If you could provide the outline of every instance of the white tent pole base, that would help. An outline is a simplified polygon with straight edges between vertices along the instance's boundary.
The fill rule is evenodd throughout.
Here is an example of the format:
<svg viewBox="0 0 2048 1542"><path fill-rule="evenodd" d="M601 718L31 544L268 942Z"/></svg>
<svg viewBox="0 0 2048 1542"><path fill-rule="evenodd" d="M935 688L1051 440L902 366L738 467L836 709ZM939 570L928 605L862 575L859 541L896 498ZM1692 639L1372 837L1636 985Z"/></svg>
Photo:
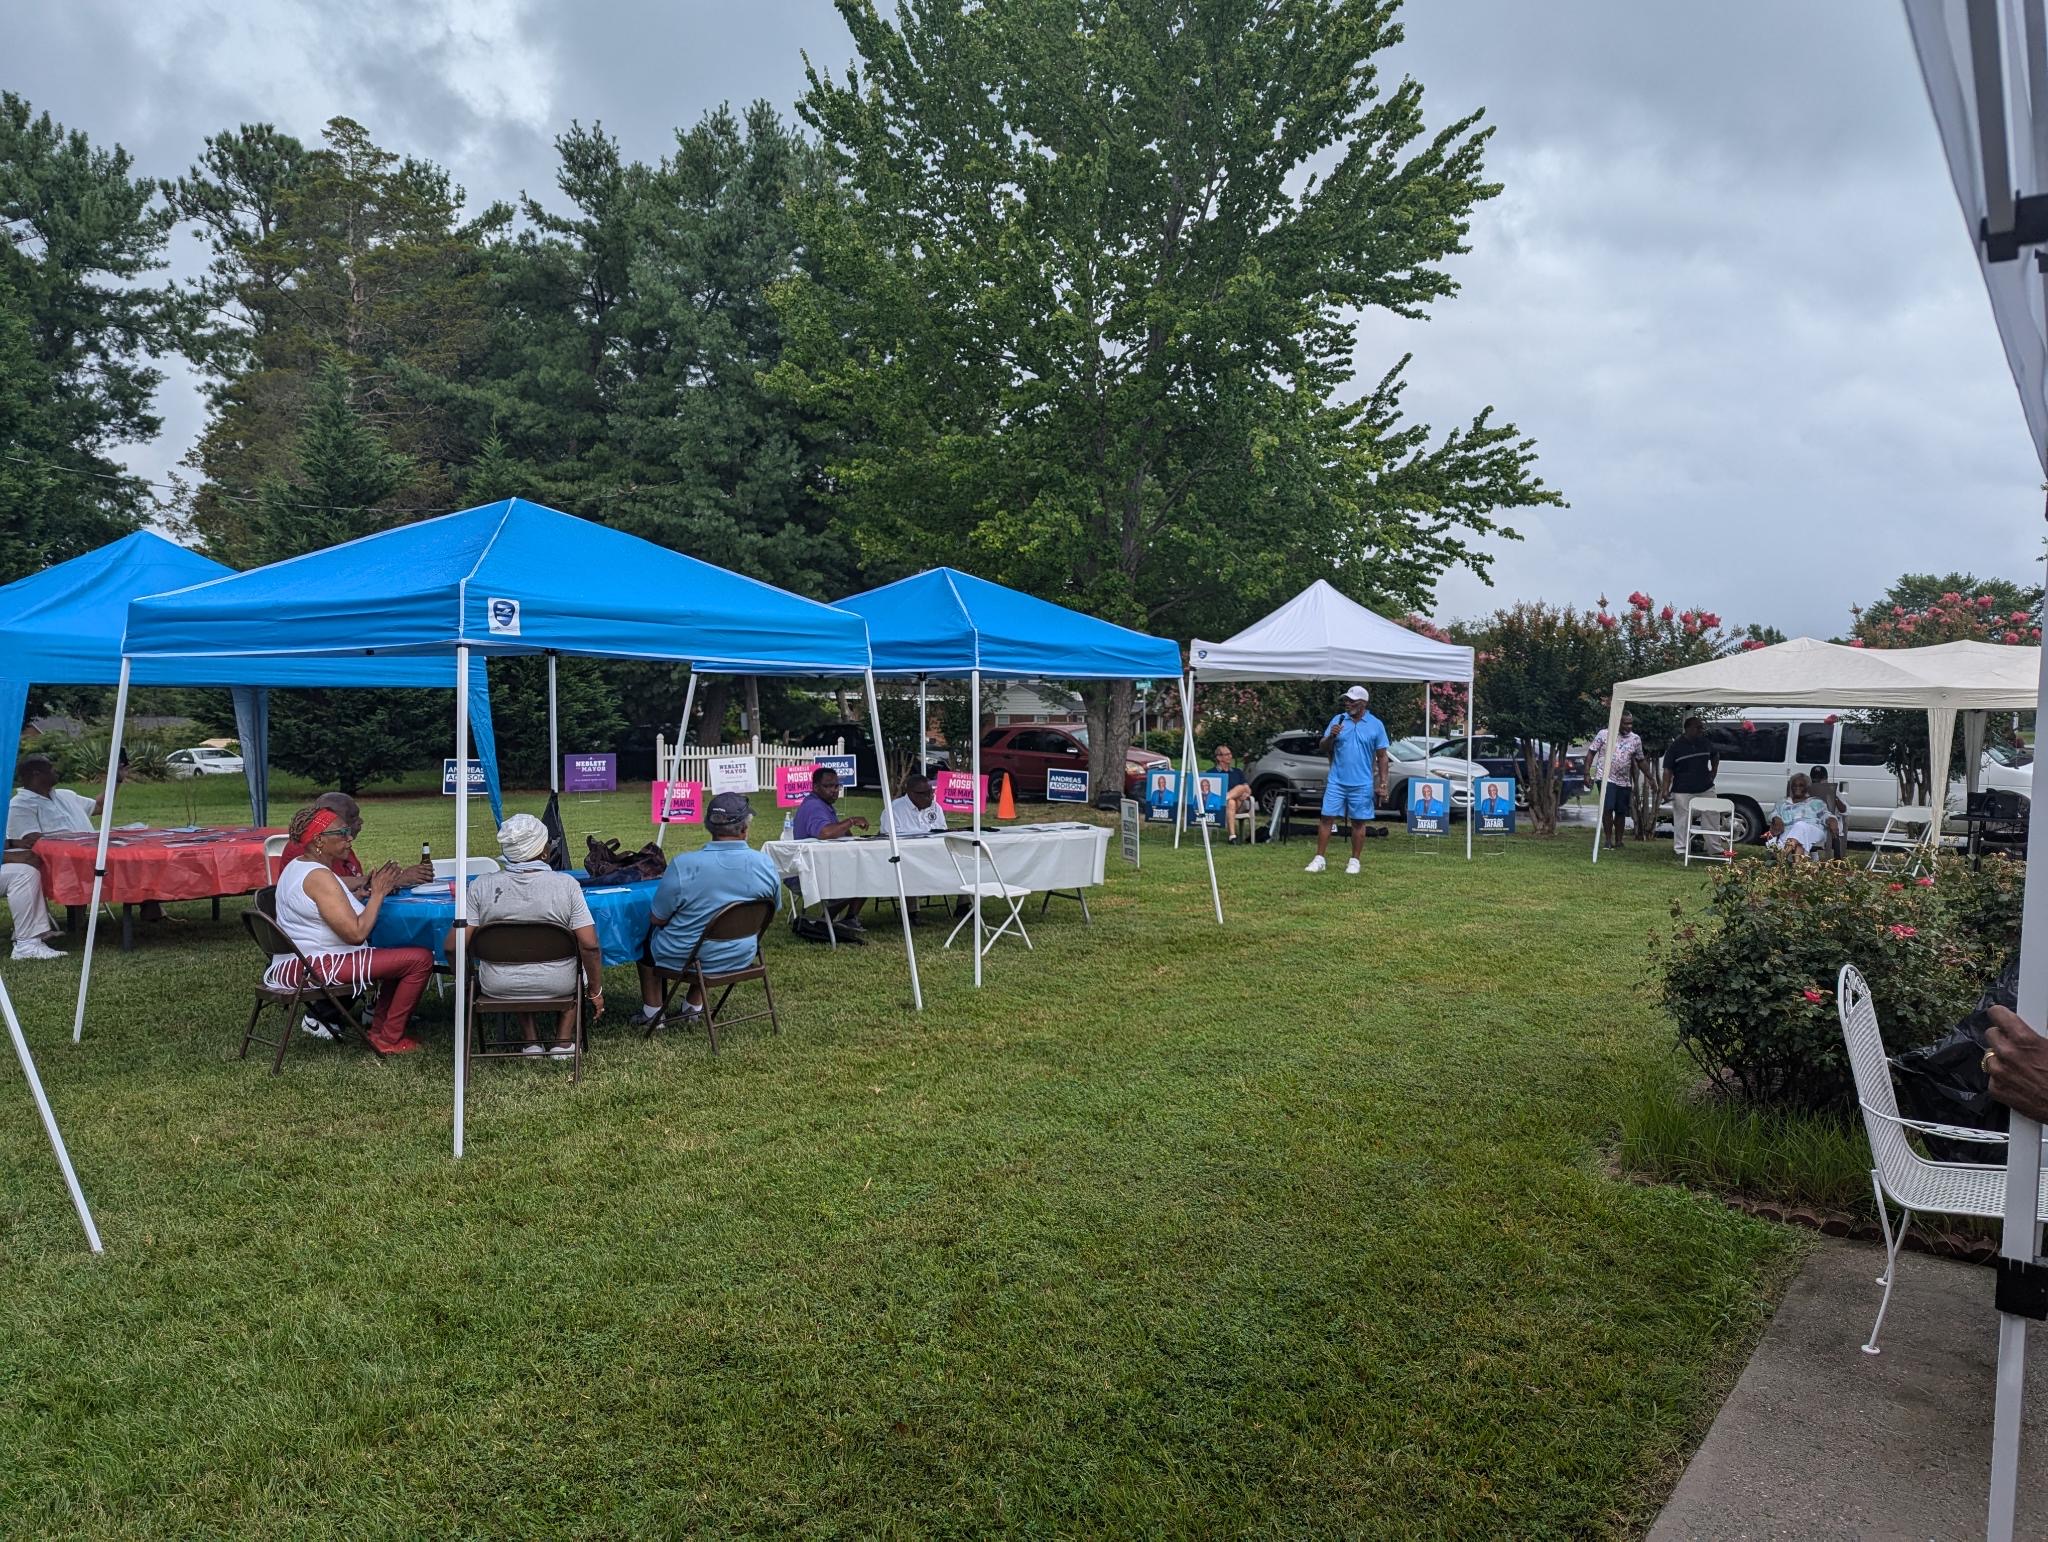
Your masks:
<svg viewBox="0 0 2048 1542"><path fill-rule="evenodd" d="M31 1055L4 980L0 980L0 1007L15 1054L29 1087L42 1124L60 1169L66 1187L92 1252L98 1254L103 1252L101 1240Z"/></svg>
<svg viewBox="0 0 2048 1542"><path fill-rule="evenodd" d="M883 740L875 679L871 670L863 677L870 716L870 736L876 748L877 772L883 807L882 819L890 842L892 872L895 879L899 915L910 973L914 1011L921 1012L923 1005L920 979L902 865L898 833L890 813L893 791L886 765L886 746Z"/></svg>
<svg viewBox="0 0 2048 1542"><path fill-rule="evenodd" d="M124 654L119 677L113 729L109 748L107 774L102 798L92 891L73 1032L73 1043L82 1042L82 1026L88 995L118 781L131 674L131 661Z"/></svg>

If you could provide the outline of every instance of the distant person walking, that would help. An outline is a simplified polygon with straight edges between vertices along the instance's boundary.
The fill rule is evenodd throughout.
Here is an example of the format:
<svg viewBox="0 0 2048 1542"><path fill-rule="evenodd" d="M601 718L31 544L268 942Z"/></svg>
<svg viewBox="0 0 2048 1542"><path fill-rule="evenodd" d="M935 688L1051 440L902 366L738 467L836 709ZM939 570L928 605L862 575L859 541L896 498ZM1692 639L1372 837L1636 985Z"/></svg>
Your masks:
<svg viewBox="0 0 2048 1542"><path fill-rule="evenodd" d="M1329 758L1329 772L1321 812L1317 851L1305 870L1314 874L1325 870L1328 845L1338 816L1349 818L1352 854L1346 868L1347 874L1358 875L1366 831L1375 816L1374 788L1384 781L1390 741L1382 722L1368 710L1369 690L1356 684L1345 692L1344 710L1330 720L1319 747Z"/></svg>
<svg viewBox="0 0 2048 1542"><path fill-rule="evenodd" d="M1687 831L1690 805L1695 797L1713 793L1720 757L1718 748L1705 733L1702 719L1692 715L1685 720L1682 733L1669 744L1662 759L1663 792L1672 805L1674 853L1683 859L1687 854ZM1703 836L1709 854L1724 854L1727 842Z"/></svg>

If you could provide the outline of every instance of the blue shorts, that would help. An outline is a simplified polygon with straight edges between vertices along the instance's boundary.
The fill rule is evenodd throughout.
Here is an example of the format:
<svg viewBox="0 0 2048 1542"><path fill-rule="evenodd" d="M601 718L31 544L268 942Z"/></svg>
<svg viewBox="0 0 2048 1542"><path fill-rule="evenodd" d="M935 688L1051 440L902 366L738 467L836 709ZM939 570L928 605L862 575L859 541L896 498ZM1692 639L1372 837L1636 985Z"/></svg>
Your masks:
<svg viewBox="0 0 2048 1542"><path fill-rule="evenodd" d="M1321 817L1332 818L1342 815L1354 820L1370 821L1376 816L1371 783L1361 786L1345 786L1332 781L1326 787L1321 808Z"/></svg>

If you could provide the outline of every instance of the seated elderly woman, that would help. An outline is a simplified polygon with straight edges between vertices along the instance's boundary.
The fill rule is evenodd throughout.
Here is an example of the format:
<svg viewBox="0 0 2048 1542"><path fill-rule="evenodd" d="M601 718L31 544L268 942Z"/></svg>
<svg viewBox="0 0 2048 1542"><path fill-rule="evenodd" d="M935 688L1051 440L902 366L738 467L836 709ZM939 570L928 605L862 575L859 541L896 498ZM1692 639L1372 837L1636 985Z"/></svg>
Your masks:
<svg viewBox="0 0 2048 1542"><path fill-rule="evenodd" d="M1766 847L1801 855L1827 851L1832 833L1840 830L1840 824L1827 799L1813 795L1809 776L1796 773L1788 782L1787 797L1778 804L1771 814Z"/></svg>
<svg viewBox="0 0 2048 1542"><path fill-rule="evenodd" d="M581 960L512 964L478 963L480 988L493 999L569 999L578 988L579 970L594 1013L603 1013L602 958L594 922L580 884L569 874L556 871L546 861L551 841L545 824L533 815L521 813L508 817L497 831L505 865L502 871L476 877L469 886L469 910L473 925L503 921L545 921L568 928L576 939ZM525 1038L524 1055L565 1059L573 1057L576 1014L573 1008L561 1011L551 1045L538 1042L534 1013L519 1014ZM450 929L443 950L453 958L455 934Z"/></svg>

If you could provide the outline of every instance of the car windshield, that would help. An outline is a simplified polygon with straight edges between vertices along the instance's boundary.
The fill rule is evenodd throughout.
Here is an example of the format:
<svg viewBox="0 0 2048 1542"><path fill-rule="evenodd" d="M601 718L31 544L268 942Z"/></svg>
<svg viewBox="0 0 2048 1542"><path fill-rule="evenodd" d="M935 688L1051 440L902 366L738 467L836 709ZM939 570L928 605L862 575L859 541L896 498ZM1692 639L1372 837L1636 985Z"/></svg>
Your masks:
<svg viewBox="0 0 2048 1542"><path fill-rule="evenodd" d="M2015 768L2030 766L2033 757L2032 750L2024 745L2011 745L1991 744L1986 746L1986 754L2000 765Z"/></svg>
<svg viewBox="0 0 2048 1542"><path fill-rule="evenodd" d="M1390 746L1390 754L1395 759L1407 762L1419 761L1425 759L1423 751L1405 740L1396 742Z"/></svg>

